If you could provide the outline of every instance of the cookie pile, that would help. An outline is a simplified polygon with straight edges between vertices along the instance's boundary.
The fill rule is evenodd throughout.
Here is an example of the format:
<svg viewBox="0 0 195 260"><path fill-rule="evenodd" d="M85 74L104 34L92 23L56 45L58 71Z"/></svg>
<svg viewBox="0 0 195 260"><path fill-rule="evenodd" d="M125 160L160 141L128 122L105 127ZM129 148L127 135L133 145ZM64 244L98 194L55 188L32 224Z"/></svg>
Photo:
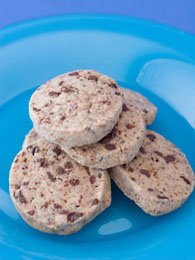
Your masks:
<svg viewBox="0 0 195 260"><path fill-rule="evenodd" d="M154 216L164 214L176 209L184 203L191 193L194 187L194 174L185 156L181 151L162 136L153 131L146 130L145 124L151 124L155 118L157 110L146 98L135 92L118 86L115 80L94 71L82 70L67 73L50 80L37 89L32 96L29 105L29 111L34 127L25 138L22 149L17 155L11 167L9 180L11 197L16 208L26 222L40 231L59 234L70 234L79 230L111 204L111 194L110 177L124 193L146 212Z"/></svg>

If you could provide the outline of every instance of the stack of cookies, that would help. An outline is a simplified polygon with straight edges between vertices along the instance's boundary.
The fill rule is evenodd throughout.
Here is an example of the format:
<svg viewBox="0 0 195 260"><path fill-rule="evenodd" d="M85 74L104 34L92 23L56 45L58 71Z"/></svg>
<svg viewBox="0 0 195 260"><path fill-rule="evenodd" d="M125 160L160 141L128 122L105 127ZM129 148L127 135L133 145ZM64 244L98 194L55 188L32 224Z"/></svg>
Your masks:
<svg viewBox="0 0 195 260"><path fill-rule="evenodd" d="M67 73L50 80L37 89L32 96L29 105L29 111L34 127L25 138L22 149L15 158L10 171L10 194L16 208L26 222L40 231L59 234L69 234L77 231L94 218L111 204L111 194L110 177L124 193L146 212L154 216L164 214L176 209L184 203L191 193L194 187L194 174L185 156L178 148L156 132L147 130L145 125L152 123L156 115L157 108L145 98L139 94L130 90L118 87L116 81L95 71L81 70Z"/></svg>

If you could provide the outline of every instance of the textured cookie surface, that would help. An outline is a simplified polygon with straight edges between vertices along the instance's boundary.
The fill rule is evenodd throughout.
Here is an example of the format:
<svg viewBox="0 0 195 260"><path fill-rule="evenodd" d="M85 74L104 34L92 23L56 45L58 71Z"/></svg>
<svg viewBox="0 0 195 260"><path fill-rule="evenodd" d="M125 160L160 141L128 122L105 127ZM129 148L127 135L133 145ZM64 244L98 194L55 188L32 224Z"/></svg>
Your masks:
<svg viewBox="0 0 195 260"><path fill-rule="evenodd" d="M94 143L98 141L111 131L118 119L121 112L123 101L116 82L112 79L97 72L93 71L84 70L66 73L48 81L35 91L31 98L29 106L29 112L35 128L38 134L51 142L64 146L71 147Z"/></svg>
<svg viewBox="0 0 195 260"><path fill-rule="evenodd" d="M62 147L72 158L81 164L87 166L91 168L98 168L105 169L131 161L138 152L141 145L143 141L145 132L145 123L141 114L138 109L131 105L127 107L124 103L122 112L117 123L109 134L97 143L80 147L76 147L70 148Z"/></svg>
<svg viewBox="0 0 195 260"><path fill-rule="evenodd" d="M41 139L38 139L29 145L24 147L15 158L10 171L10 177L9 181L10 193L14 205L25 221L33 227L44 232L60 234L69 234L77 231L101 212L110 205L111 199L110 178L107 172L103 170L92 170L86 167L81 166L74 161L59 148L59 146L51 144Z"/></svg>
<svg viewBox="0 0 195 260"><path fill-rule="evenodd" d="M128 104L132 104L140 110L145 121L148 125L152 123L156 117L157 109L150 101L140 94L136 92L126 88L120 87L120 91L123 95L124 97L124 101L128 106Z"/></svg>
<svg viewBox="0 0 195 260"><path fill-rule="evenodd" d="M146 131L146 136L138 154L130 163L122 166L118 166L109 170L112 178L121 190L139 206L146 212L152 215L161 215L167 213L176 209L183 204L191 193L194 187L194 174L185 156L178 148L163 137L155 132L151 131Z"/></svg>

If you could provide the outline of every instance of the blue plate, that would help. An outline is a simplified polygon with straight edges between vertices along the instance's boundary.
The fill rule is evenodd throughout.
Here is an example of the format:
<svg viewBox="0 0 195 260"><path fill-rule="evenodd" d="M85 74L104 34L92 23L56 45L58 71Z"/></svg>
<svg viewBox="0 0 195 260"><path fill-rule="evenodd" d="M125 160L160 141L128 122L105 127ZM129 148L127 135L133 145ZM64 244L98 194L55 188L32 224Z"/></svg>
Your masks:
<svg viewBox="0 0 195 260"><path fill-rule="evenodd" d="M181 208L170 214L159 217L152 217L141 211L133 202L126 198L114 184L112 188L113 198L112 205L92 222L77 233L69 236L58 236L41 233L31 228L24 222L16 211L9 197L8 183L9 171L13 158L20 149L25 135L32 127L28 112L28 102L31 95L37 86L49 79L59 74L76 69L93 69L106 74L116 79L120 85L136 90L148 97L158 108L158 114L156 120L150 128L159 132L177 145L186 155L195 170L194 150L195 144L195 47L195 38L182 32L160 25L126 17L91 15L72 15L46 18L12 26L1 30L0 47L0 158L1 171L0 192L0 259L93 259L150 259L195 259L194 245L195 223L195 192L191 195L189 199Z"/></svg>

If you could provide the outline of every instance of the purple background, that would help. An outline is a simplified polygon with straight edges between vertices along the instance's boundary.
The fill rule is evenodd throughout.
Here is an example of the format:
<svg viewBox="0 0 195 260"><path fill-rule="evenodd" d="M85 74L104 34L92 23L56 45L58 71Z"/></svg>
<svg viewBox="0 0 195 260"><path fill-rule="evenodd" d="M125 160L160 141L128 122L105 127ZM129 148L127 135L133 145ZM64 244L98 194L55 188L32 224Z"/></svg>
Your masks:
<svg viewBox="0 0 195 260"><path fill-rule="evenodd" d="M173 26L188 32L195 34L195 0L0 0L0 27L12 24L18 22L34 18L52 15L75 13L99 13L128 15L134 17L150 20Z"/></svg>

